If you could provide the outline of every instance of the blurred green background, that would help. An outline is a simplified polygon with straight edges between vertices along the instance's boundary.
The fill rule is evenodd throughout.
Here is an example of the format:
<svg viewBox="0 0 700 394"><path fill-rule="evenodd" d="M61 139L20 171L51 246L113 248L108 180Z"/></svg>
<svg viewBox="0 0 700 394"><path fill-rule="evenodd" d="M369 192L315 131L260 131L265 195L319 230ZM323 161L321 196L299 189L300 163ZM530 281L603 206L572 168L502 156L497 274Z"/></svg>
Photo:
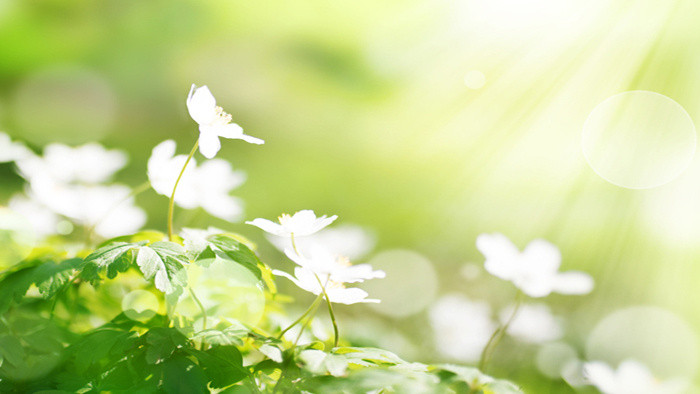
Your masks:
<svg viewBox="0 0 700 394"><path fill-rule="evenodd" d="M459 274L465 262L483 263L474 241L483 232L503 232L521 248L534 238L545 238L562 248L563 269L585 270L596 278L596 290L587 297L553 296L547 300L555 312L569 315L566 338L583 352L587 335L606 314L625 306L652 305L672 311L700 333L700 209L700 164L695 157L688 169L665 185L650 189L626 189L607 182L587 165L581 146L583 125L593 109L610 96L630 90L651 90L675 100L694 119L700 119L700 26L700 1L471 0L331 1L37 0L0 0L0 129L38 150L49 141L76 144L97 140L107 146L129 151L130 163L117 180L135 187L146 180L145 164L153 146L166 138L176 139L179 153L187 153L198 133L184 102L191 83L209 86L219 103L248 134L267 140L262 147L225 139L219 156L248 173L248 182L235 192L246 201L246 220L309 208L369 228L377 235L377 250L410 249L428 258L438 274L437 293L460 292L500 307L511 301L512 288L485 274L473 280ZM430 329L424 312L394 320L363 308L340 308L346 317L371 320L404 335L407 343L389 349L421 361L441 359L430 351ZM259 242L262 255L278 268L282 260L256 229L178 210L177 226L216 226L242 233ZM523 364L500 362L494 372L540 392L566 390L566 384L548 381ZM164 229L167 200L151 192L138 196L137 203L149 211L149 227ZM2 202L23 185L8 164L0 166ZM532 349L516 353L513 345L501 350L505 357L530 361ZM660 160L673 163L681 153L673 149L661 152ZM662 146L668 130L660 130L657 143ZM648 157L640 153L631 159L644 163ZM665 355L684 364L698 362Z"/></svg>

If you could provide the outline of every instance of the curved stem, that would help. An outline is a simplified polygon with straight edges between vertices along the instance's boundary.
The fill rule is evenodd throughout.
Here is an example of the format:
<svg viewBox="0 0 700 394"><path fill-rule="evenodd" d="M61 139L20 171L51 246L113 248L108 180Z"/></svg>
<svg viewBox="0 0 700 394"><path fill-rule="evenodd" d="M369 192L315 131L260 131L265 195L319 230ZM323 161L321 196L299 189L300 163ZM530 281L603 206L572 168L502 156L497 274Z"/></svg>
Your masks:
<svg viewBox="0 0 700 394"><path fill-rule="evenodd" d="M294 346L296 346L298 342L301 338L304 331L311 323L313 319L313 315L318 307L318 304L315 304L314 307L313 311L306 321L302 326L294 342Z"/></svg>
<svg viewBox="0 0 700 394"><path fill-rule="evenodd" d="M329 313L332 323L334 331L334 347L338 347L339 332L337 323L335 317L331 302L326 291L325 286L321 281L317 274L313 273L321 287L322 295L325 297L328 308Z"/></svg>
<svg viewBox="0 0 700 394"><path fill-rule="evenodd" d="M314 275L318 282L321 287L321 294L326 300L330 317L332 322L334 333L334 347L338 347L339 332L338 327L332 305L325 288L327 283L330 278L330 274L326 282L326 284L324 284L315 272ZM296 245L294 234L295 233L291 233L290 236L291 242L294 250L297 255L301 256Z"/></svg>
<svg viewBox="0 0 700 394"><path fill-rule="evenodd" d="M481 356L478 368L484 373L490 359L497 346L517 314L522 303L523 297L523 292L517 291L515 298L515 305L508 319L493 333L483 350Z"/></svg>
<svg viewBox="0 0 700 394"><path fill-rule="evenodd" d="M199 299L196 295L194 291L191 287L188 287L189 292L201 311L203 316L203 323L202 330L200 331L205 331L207 328L207 316L206 311L203 305ZM203 339L200 345L201 349L202 350L204 349L205 343Z"/></svg>
<svg viewBox="0 0 700 394"><path fill-rule="evenodd" d="M172 223L173 219L175 197L175 193L178 185L185 170L188 164L194 155L198 147L199 143L199 138L194 145L181 170L177 178L173 188L169 203L167 228L168 232L168 239L172 241L173 235L173 227Z"/></svg>
<svg viewBox="0 0 700 394"><path fill-rule="evenodd" d="M313 311L315 311L316 308L320 302L323 298L323 294L319 294L319 295L313 302L307 310L296 320L283 330L280 333L277 337L279 339L288 331L300 322Z"/></svg>

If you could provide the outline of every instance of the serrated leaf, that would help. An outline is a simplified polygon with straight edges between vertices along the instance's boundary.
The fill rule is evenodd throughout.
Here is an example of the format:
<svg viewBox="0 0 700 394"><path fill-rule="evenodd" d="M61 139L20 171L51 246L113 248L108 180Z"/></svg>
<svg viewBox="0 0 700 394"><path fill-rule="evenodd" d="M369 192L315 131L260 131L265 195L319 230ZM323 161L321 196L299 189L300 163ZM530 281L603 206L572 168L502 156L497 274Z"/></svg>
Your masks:
<svg viewBox="0 0 700 394"><path fill-rule="evenodd" d="M189 261L182 246L172 242L157 242L148 246L144 246L139 249L136 261L144 276L148 280L154 278L155 287L168 295L182 289L187 283L187 275L184 267Z"/></svg>
<svg viewBox="0 0 700 394"><path fill-rule="evenodd" d="M107 270L107 277L113 279L120 272L126 271L130 266L132 260L129 252L133 249L145 244L146 240L138 243L116 242L107 245L93 252L85 258L85 266L81 274L82 278L94 284L99 280L99 274L103 271Z"/></svg>
<svg viewBox="0 0 700 394"><path fill-rule="evenodd" d="M264 344L259 347L259 351L267 357L274 361L278 363L282 363L283 359L282 355L282 351L277 347L269 344Z"/></svg>
<svg viewBox="0 0 700 394"><path fill-rule="evenodd" d="M83 260L78 258L66 260L56 264L52 262L48 262L37 268L37 279L34 281L44 299L52 298L71 278L76 270L80 269L85 264Z"/></svg>
<svg viewBox="0 0 700 394"><path fill-rule="evenodd" d="M130 334L121 330L107 329L99 329L82 338L80 341L71 346L70 350L74 355L74 362L76 369L79 373L83 373L91 366L108 357L113 346L126 338Z"/></svg>
<svg viewBox="0 0 700 394"><path fill-rule="evenodd" d="M333 354L343 355L349 363L365 366L378 365L386 365L384 364L394 365L406 363L405 361L393 353L379 348L347 347L340 347L333 350Z"/></svg>
<svg viewBox="0 0 700 394"><path fill-rule="evenodd" d="M172 328L155 327L149 330L145 337L148 345L146 353L146 362L150 364L155 364L160 363L169 358L177 349L185 347L188 345L188 339L176 329Z"/></svg>
<svg viewBox="0 0 700 394"><path fill-rule="evenodd" d="M198 352L194 353L208 378L209 378L211 387L216 388L223 388L239 381L246 377L248 373L247 369L243 367L243 363L241 353L235 346L216 346L204 352Z"/></svg>
<svg viewBox="0 0 700 394"><path fill-rule="evenodd" d="M231 260L243 266L254 274L257 279L262 279L262 273L259 266L263 265L255 253L246 246L246 245L239 241L224 235L215 235L208 238L210 244L216 247L214 251L219 257Z"/></svg>

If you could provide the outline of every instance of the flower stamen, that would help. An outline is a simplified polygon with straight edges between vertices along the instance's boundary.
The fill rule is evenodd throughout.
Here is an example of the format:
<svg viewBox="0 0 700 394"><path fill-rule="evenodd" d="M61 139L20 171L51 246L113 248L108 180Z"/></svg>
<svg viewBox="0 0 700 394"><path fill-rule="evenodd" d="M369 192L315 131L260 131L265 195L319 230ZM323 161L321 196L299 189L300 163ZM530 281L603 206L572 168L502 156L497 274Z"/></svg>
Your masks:
<svg viewBox="0 0 700 394"><path fill-rule="evenodd" d="M232 115L224 111L222 107L216 105L215 110L215 118L212 122L212 124L217 125L224 125L229 124L232 120Z"/></svg>

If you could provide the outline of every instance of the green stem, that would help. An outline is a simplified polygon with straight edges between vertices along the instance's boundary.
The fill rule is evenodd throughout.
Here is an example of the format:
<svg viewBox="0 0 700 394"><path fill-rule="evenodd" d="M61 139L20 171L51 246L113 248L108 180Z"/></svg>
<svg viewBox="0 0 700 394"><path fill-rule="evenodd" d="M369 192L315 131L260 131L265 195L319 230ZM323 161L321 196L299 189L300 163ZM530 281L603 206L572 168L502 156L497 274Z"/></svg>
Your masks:
<svg viewBox="0 0 700 394"><path fill-rule="evenodd" d="M199 145L199 140L197 140L193 147L182 168L177 178L173 188L169 203L167 228L168 232L168 238L171 242L173 238L173 224L172 226L174 209L175 198L175 194L178 185L181 179L188 164L194 155Z"/></svg>
<svg viewBox="0 0 700 394"><path fill-rule="evenodd" d="M315 272L314 275L318 282L321 287L321 293L326 300L330 317L332 322L334 333L334 347L338 347L339 332L338 327L332 305L325 288L325 284L321 280ZM295 240L294 233L291 233L290 236L291 242L294 250L297 255L301 256L297 248Z"/></svg>
<svg viewBox="0 0 700 394"><path fill-rule="evenodd" d="M335 317L331 302L326 291L325 286L321 281L317 274L313 273L321 287L322 295L325 297L328 308L329 313L332 323L334 331L334 347L338 347L339 332L337 323Z"/></svg>
<svg viewBox="0 0 700 394"><path fill-rule="evenodd" d="M481 356L478 368L484 373L492 355L500 341L507 331L508 328L514 319L518 312L523 300L523 292L517 291L515 298L515 305L509 317L492 335L483 350Z"/></svg>
<svg viewBox="0 0 700 394"><path fill-rule="evenodd" d="M315 311L316 308L322 299L324 295L320 294L319 295L313 302L307 310L296 320L283 330L281 332L276 338L281 339L284 334L300 322L313 311Z"/></svg>
<svg viewBox="0 0 700 394"><path fill-rule="evenodd" d="M294 344L295 348L297 344L306 328L310 325L312 321L314 316L313 315L318 307L318 304L316 304L313 311L306 321L302 326L294 342Z"/></svg>
<svg viewBox="0 0 700 394"><path fill-rule="evenodd" d="M206 311L203 305L199 299L196 295L194 291L191 287L188 287L189 292L200 309L202 313L203 317L203 321L202 330L200 331L205 331L207 328L207 316ZM202 351L205 347L205 343L203 339L200 345Z"/></svg>

